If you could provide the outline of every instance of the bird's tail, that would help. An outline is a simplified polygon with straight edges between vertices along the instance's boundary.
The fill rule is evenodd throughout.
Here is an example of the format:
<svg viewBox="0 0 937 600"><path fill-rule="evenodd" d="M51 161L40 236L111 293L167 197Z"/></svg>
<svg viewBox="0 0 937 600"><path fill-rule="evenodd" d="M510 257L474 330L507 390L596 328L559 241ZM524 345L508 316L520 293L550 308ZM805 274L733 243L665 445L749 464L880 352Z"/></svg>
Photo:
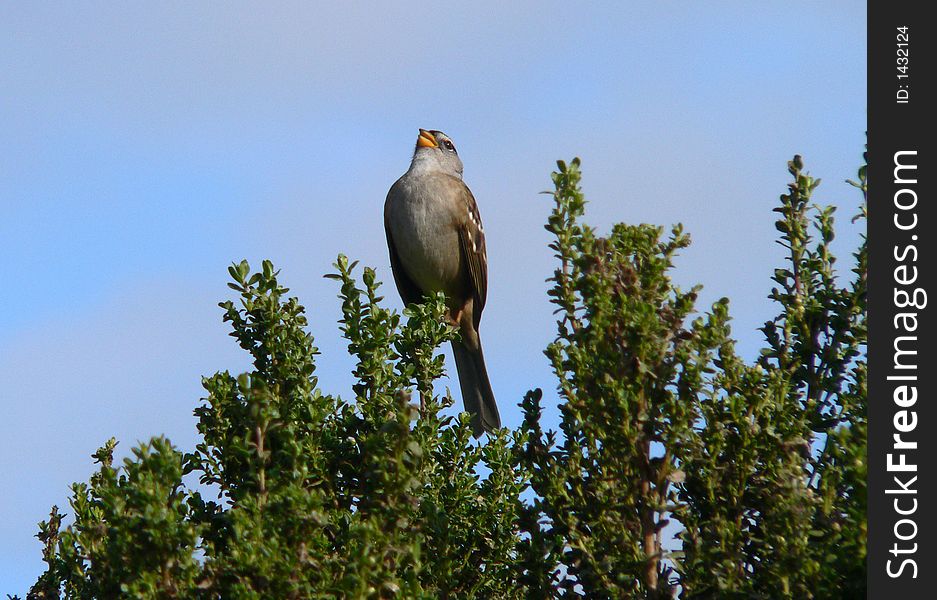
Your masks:
<svg viewBox="0 0 937 600"><path fill-rule="evenodd" d="M471 414L474 437L480 437L485 431L491 431L501 426L500 416L488 376L480 343L477 350L472 349L459 341L453 341L452 346L459 378L464 407Z"/></svg>

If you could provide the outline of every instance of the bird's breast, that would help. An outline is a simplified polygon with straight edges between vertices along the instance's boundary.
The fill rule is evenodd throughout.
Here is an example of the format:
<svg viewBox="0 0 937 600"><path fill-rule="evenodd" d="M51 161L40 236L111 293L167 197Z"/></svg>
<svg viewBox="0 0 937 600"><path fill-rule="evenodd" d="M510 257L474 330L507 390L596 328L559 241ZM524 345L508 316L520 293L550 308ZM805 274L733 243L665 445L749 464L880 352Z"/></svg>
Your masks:
<svg viewBox="0 0 937 600"><path fill-rule="evenodd" d="M424 293L442 291L451 298L457 298L465 292L460 270L461 257L456 218L452 208L459 205L442 196L448 192L448 187L425 177L412 182L403 177L391 192L392 201L388 205L391 233L401 261L408 274Z"/></svg>

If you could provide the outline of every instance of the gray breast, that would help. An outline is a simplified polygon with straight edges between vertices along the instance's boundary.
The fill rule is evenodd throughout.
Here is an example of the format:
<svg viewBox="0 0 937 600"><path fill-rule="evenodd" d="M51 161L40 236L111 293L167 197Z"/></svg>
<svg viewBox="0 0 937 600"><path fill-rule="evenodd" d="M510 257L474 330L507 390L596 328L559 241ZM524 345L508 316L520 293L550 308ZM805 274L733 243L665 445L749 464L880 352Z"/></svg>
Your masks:
<svg viewBox="0 0 937 600"><path fill-rule="evenodd" d="M452 194L457 192L457 186L439 176L425 174L418 176L406 175L397 181L389 192L389 222L400 259L410 278L425 292L442 291L452 298L462 294L464 285L460 276L460 251L457 227L453 226L459 221L453 210L461 204L452 201Z"/></svg>

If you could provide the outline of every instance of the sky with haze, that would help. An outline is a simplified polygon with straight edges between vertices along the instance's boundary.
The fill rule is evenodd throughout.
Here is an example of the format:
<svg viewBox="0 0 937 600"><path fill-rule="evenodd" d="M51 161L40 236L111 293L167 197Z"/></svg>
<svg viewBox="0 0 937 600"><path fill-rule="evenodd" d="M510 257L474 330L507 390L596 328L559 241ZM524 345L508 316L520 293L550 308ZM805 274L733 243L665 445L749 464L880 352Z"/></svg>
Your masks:
<svg viewBox="0 0 937 600"><path fill-rule="evenodd" d="M203 395L199 377L221 370L245 371L249 364L222 322L218 301L233 298L225 268L233 261L271 259L305 307L319 348L320 388L350 398L352 362L338 331L338 285L324 277L339 252L377 268L389 304L399 308L383 234L382 209L387 188L407 169L419 127L444 130L455 141L484 221L489 255L489 296L481 326L490 376L506 427L520 424L518 404L526 390L540 386L555 404L555 382L542 351L556 332L545 280L554 269L545 224L554 160L582 157L588 221L606 232L614 222L683 223L694 243L679 256L673 278L683 287L701 283L700 309L727 295L742 354L754 356L762 339L756 329L773 316L770 275L782 258L771 211L788 180L786 161L800 152L811 174L824 179L815 201L838 206L840 266L844 273L864 226L850 224L861 197L845 183L861 164L866 118L866 12L861 2L589 2L498 2L458 3L83 3L11 2L0 5L0 294L0 592L24 595L43 568L35 526L56 503L67 512L68 486L93 472L91 453L114 435L120 459L139 441L164 433L183 451L195 447L194 409Z"/></svg>

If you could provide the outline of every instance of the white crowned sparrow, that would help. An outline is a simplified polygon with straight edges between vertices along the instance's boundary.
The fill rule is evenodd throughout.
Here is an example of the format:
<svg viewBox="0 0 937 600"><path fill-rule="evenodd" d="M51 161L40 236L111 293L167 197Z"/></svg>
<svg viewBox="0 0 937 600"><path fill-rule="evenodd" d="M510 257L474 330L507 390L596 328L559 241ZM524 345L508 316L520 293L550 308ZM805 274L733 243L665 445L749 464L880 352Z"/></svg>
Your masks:
<svg viewBox="0 0 937 600"><path fill-rule="evenodd" d="M475 198L462 179L463 165L450 138L440 131L420 129L409 170L395 182L388 192L384 208L385 229L393 273L397 288L405 305L422 302L426 295L441 291L446 295L450 318L460 331L461 339L452 343L465 409L470 413L475 437L500 426L500 417L485 366L478 328L487 293L487 263L485 238Z"/></svg>

